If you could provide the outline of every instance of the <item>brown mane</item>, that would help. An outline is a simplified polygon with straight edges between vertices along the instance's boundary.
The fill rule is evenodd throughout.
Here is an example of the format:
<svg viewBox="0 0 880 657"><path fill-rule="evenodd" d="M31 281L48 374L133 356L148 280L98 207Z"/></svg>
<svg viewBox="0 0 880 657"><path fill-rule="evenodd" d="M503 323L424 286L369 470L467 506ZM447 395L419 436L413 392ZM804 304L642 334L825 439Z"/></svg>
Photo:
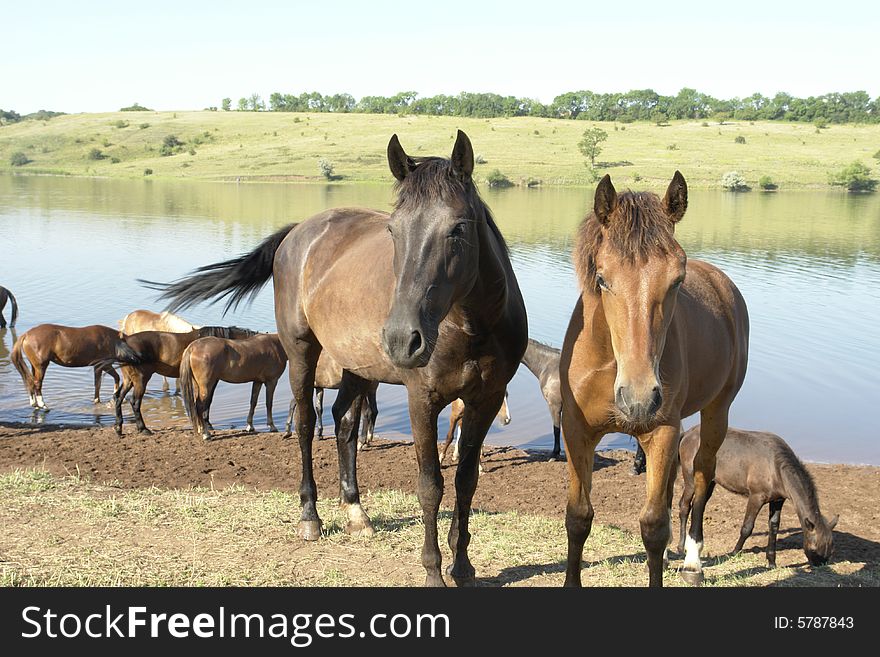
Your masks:
<svg viewBox="0 0 880 657"><path fill-rule="evenodd" d="M655 193L625 191L617 195L617 206L606 227L602 225L592 211L582 222L577 233L574 253L574 264L581 289L587 291L595 291L596 256L604 240L608 239L612 247L633 261L637 259L644 260L655 255L667 255L672 252L676 243L674 236L674 225L665 212L660 198Z"/></svg>

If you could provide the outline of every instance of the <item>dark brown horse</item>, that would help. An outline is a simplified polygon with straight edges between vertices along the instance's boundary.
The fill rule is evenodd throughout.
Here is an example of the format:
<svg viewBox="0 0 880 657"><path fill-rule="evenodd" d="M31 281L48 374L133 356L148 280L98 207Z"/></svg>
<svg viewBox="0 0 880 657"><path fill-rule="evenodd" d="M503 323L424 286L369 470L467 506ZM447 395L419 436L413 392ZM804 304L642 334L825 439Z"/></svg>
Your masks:
<svg viewBox="0 0 880 657"><path fill-rule="evenodd" d="M11 359L22 379L31 404L34 408L49 411L42 397L42 387L46 371L50 362L66 367L94 367L94 402L98 404L102 374L107 373L115 380L114 392L119 388L119 377L107 361L97 365L95 361L117 358L127 358L137 363L138 355L128 347L118 330L100 325L73 327L51 324L42 324L28 330L18 338L13 347ZM28 370L26 359L30 365Z"/></svg>
<svg viewBox="0 0 880 657"><path fill-rule="evenodd" d="M560 350L530 338L522 362L538 380L542 394L548 406L553 427L554 445L550 458L551 462L559 459L561 452L560 432L561 428L562 400L559 368L560 360Z"/></svg>
<svg viewBox="0 0 880 657"><path fill-rule="evenodd" d="M321 537L321 523L316 508L317 491L311 466L315 416L312 400L317 362L322 352L328 352L345 370L333 411L337 432L342 504L349 516L346 532L371 534L372 527L360 503L356 474L356 434L362 399L371 381L406 385L419 472L418 491L425 529L422 557L428 585L443 585L436 519L444 488L437 445L438 414L457 397L465 400L461 456L455 477L456 501L448 541L454 557L450 574L459 584L473 581L475 572L467 554L471 505L478 478L478 454L485 436L502 403L506 387L517 368L527 342L526 312L503 238L472 179L474 158L470 140L459 130L451 158L410 158L393 135L387 150L390 169L399 182L393 213L353 208L329 210L276 232L247 256L209 266L165 290L173 311L206 299L230 295L229 307L253 293L274 275L276 323L289 358L291 389L297 403L297 430L303 463L300 493L303 509L298 531L308 541Z"/></svg>
<svg viewBox="0 0 880 657"><path fill-rule="evenodd" d="M2 313L8 300L11 304L11 316L9 324L9 327L15 327L18 315L18 309L17 300L10 290L0 285L0 328L7 328L7 321Z"/></svg>
<svg viewBox="0 0 880 657"><path fill-rule="evenodd" d="M766 557L771 566L776 566L776 540L783 506L786 500L792 500L803 531L803 549L811 565L821 565L827 562L833 550L833 529L837 523L838 516L828 522L821 513L815 485L809 473L787 443L780 437L771 433L730 428L717 454L714 482L730 492L749 497L739 539L733 552L739 552L752 532L757 515L764 506L769 504L769 530ZM700 426L696 425L683 435L679 449L684 485L679 505L680 529L679 552L684 549L687 521L694 493L694 477L693 462L700 445Z"/></svg>
<svg viewBox="0 0 880 657"><path fill-rule="evenodd" d="M683 218L688 204L685 179L677 171L662 201L656 194L626 192L618 195L606 174L596 189L593 211L580 226L573 256L582 291L569 324L561 356L563 431L568 458L569 486L566 519L569 551L565 585L580 586L583 548L594 516L590 495L595 446L609 431L635 434L647 453L646 501L639 518L652 586L661 586L666 549L671 536L671 501L682 419L700 410L704 437L694 461L695 499L682 576L691 583L702 582L703 515L715 469L715 455L727 432L729 407L745 379L748 351L748 313L740 292L725 274L708 263L688 259L673 235L675 224Z"/></svg>
<svg viewBox="0 0 880 657"><path fill-rule="evenodd" d="M287 357L277 334L259 334L248 338L235 340L213 337L204 337L194 341L186 347L181 358L179 383L184 402L195 432L201 434L205 440L210 440L212 427L208 418L214 393L218 382L240 383L253 382L250 403L245 430L254 433L253 418L261 387L266 386L266 399L267 421L270 431L277 431L272 416L272 405L275 388L287 365Z"/></svg>
<svg viewBox="0 0 880 657"><path fill-rule="evenodd" d="M116 416L115 429L118 435L122 436L123 426L122 403L126 395L132 390L131 405L134 413L137 430L141 433L150 434L150 430L146 427L141 411L141 404L146 391L146 387L152 375L157 373L163 376L179 378L181 358L186 347L197 339L210 336L232 339L239 339L254 336L256 332L236 327L202 327L187 333L179 333L160 331L144 331L123 338L130 349L127 353L118 353L111 357L100 359L95 365L108 366L115 362L120 363L123 375L122 384L114 395Z"/></svg>
<svg viewBox="0 0 880 657"><path fill-rule="evenodd" d="M343 380L343 368L326 352L322 352L317 364L314 383L315 391L316 433L318 438L323 437L323 401L325 389L338 390ZM366 391L361 410L362 431L356 448L360 450L372 441L378 413L376 394L378 382L371 382ZM290 402L284 437L289 437L293 434L291 429L296 407L295 396Z"/></svg>

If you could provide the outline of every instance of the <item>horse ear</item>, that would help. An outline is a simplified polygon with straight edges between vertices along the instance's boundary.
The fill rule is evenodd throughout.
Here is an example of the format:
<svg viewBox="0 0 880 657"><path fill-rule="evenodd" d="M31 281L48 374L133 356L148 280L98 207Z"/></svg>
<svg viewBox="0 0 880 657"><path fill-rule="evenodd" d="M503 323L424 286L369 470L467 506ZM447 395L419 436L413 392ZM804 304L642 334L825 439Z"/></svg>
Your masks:
<svg viewBox="0 0 880 657"><path fill-rule="evenodd" d="M611 181L610 175L606 174L599 183L596 190L594 200L594 213L601 224L607 225L611 215L617 207L617 193Z"/></svg>
<svg viewBox="0 0 880 657"><path fill-rule="evenodd" d="M663 206L665 211L669 216L673 223L676 223L682 219L687 209L687 185L683 176L679 171L675 171L673 178L668 188L663 201Z"/></svg>
<svg viewBox="0 0 880 657"><path fill-rule="evenodd" d="M406 176L414 169L416 165L412 158L407 155L402 147L396 134L393 134L389 142L387 149L387 156L390 169L395 178L399 181L403 181Z"/></svg>
<svg viewBox="0 0 880 657"><path fill-rule="evenodd" d="M470 141L467 135L463 131L458 130L456 139L451 158L452 169L454 174L463 181L470 180L474 167L474 152Z"/></svg>
<svg viewBox="0 0 880 657"><path fill-rule="evenodd" d="M839 519L839 515L835 515L828 524L828 526L829 530L833 530L836 525L837 525Z"/></svg>

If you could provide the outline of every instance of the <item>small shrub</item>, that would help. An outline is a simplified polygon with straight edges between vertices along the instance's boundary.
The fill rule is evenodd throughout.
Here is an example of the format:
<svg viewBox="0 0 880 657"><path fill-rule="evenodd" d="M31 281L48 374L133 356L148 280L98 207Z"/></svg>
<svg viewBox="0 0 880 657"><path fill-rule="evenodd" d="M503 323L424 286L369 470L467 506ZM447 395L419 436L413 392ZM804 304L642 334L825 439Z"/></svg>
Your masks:
<svg viewBox="0 0 880 657"><path fill-rule="evenodd" d="M153 170L150 168L145 168L144 171L143 175L145 176L149 176L153 174Z"/></svg>
<svg viewBox="0 0 880 657"><path fill-rule="evenodd" d="M170 156L182 151L184 143L177 138L176 135L167 135L163 140L163 144L160 150L161 156Z"/></svg>
<svg viewBox="0 0 880 657"><path fill-rule="evenodd" d="M734 138L735 143L740 144L745 144L746 140L744 136L740 135L739 135Z"/></svg>
<svg viewBox="0 0 880 657"><path fill-rule="evenodd" d="M23 166L31 162L25 153L19 151L12 154L10 158L10 162L11 166Z"/></svg>
<svg viewBox="0 0 880 657"><path fill-rule="evenodd" d="M488 162L487 161L482 154L477 154L475 157L475 163L481 165L485 164ZM880 151L878 151L878 154L874 156L876 157L880 156Z"/></svg>
<svg viewBox="0 0 880 657"><path fill-rule="evenodd" d="M126 112L143 111L153 111L141 105L140 106L137 102L132 105L127 107L120 108L119 112L120 111Z"/></svg>
<svg viewBox="0 0 880 657"><path fill-rule="evenodd" d="M121 160L117 157L113 156L115 157L111 157L110 160L111 164L116 164L120 163Z"/></svg>
<svg viewBox="0 0 880 657"><path fill-rule="evenodd" d="M671 151L675 151L678 150L677 144L674 143L672 144L667 145L666 149Z"/></svg>
<svg viewBox="0 0 880 657"><path fill-rule="evenodd" d="M534 135L538 135L540 134L539 130L535 129L534 128L533 133Z"/></svg>
<svg viewBox="0 0 880 657"><path fill-rule="evenodd" d="M92 148L87 155L87 159L95 161L102 160L106 158L106 156L100 149L96 148Z"/></svg>
<svg viewBox="0 0 880 657"><path fill-rule="evenodd" d="M880 150L878 150L873 156L874 159L876 159L880 160Z"/></svg>
<svg viewBox="0 0 880 657"><path fill-rule="evenodd" d="M709 123L705 121L704 120L701 124L701 127L709 127Z"/></svg>
<svg viewBox="0 0 880 657"><path fill-rule="evenodd" d="M822 117L815 118L813 123L816 128L817 132L828 127L827 118Z"/></svg>
<svg viewBox="0 0 880 657"><path fill-rule="evenodd" d="M638 173L636 172L632 174L632 180L635 182L639 182L642 180L642 176Z"/></svg>
<svg viewBox="0 0 880 657"><path fill-rule="evenodd" d="M129 126L130 125L128 121L123 120L119 119L121 120L117 120L114 124L115 129L123 129Z"/></svg>
<svg viewBox="0 0 880 657"><path fill-rule="evenodd" d="M507 176L500 172L500 170L496 168L491 173L487 175L486 180L488 186L491 187L503 188L512 186L512 183Z"/></svg>
<svg viewBox="0 0 880 657"><path fill-rule="evenodd" d="M524 186L528 188L533 188L538 187L542 184L542 180L534 177L529 177L523 181Z"/></svg>
<svg viewBox="0 0 880 657"><path fill-rule="evenodd" d="M150 124L148 123L141 123L139 126L140 129L146 129L150 127Z"/></svg>
<svg viewBox="0 0 880 657"><path fill-rule="evenodd" d="M331 162L327 160L322 158L318 164L319 170L321 174L324 178L328 180L332 180L334 176L334 171L335 165Z"/></svg>
<svg viewBox="0 0 880 657"><path fill-rule="evenodd" d="M829 182L831 185L844 187L851 192L870 192L875 191L879 181L870 176L871 171L870 168L858 161L855 161L838 172L829 175Z"/></svg>
<svg viewBox="0 0 880 657"><path fill-rule="evenodd" d="M749 187L746 182L744 177L739 173L735 171L732 171L724 174L721 180L721 185L725 190L738 192L741 191L748 191Z"/></svg>
<svg viewBox="0 0 880 657"><path fill-rule="evenodd" d="M188 152L190 156L194 156L196 155L196 151L195 148L191 147L190 147L188 151Z"/></svg>
<svg viewBox="0 0 880 657"><path fill-rule="evenodd" d="M775 183L774 183L771 177L767 175L763 175L759 180L759 186L762 190L769 191L776 190L779 186Z"/></svg>
<svg viewBox="0 0 880 657"><path fill-rule="evenodd" d="M300 117L296 117L293 119L293 123L300 123L301 121Z"/></svg>
<svg viewBox="0 0 880 657"><path fill-rule="evenodd" d="M113 145L111 141L110 140L105 138L105 139L102 140L102 145L106 148L108 148Z"/></svg>

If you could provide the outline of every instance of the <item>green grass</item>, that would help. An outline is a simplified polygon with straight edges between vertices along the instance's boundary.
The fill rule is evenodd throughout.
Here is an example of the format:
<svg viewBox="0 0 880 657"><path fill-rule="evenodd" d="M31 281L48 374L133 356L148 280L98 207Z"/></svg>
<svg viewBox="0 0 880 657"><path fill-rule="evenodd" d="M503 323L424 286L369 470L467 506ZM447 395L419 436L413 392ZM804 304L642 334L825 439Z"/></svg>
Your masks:
<svg viewBox="0 0 880 657"><path fill-rule="evenodd" d="M858 159L873 166L872 154L880 147L880 125L835 125L818 133L813 125L781 122L732 122L723 124L684 121L661 127L650 123L614 124L538 118L472 119L451 117L253 112L130 112L65 115L46 121L27 121L0 127L0 171L139 178L152 168L152 177L172 178L323 181L318 165L321 158L331 162L343 182L390 181L384 150L392 133L398 133L406 151L415 156L450 154L456 129L465 129L485 163L477 165L475 176L481 182L496 168L517 185L536 178L546 185L589 185L593 184L576 145L585 129L598 124L609 136L597 161L599 174L610 173L618 186L660 189L666 185L675 169L681 169L693 189L719 189L722 174L738 170L755 189L761 176L770 175L781 189L828 188L828 174ZM173 156L161 157L162 141L171 134L186 143L184 148ZM9 159L20 150L32 162L13 168ZM88 160L89 151L99 147L107 159ZM745 137L746 144L734 143L737 136Z"/></svg>
<svg viewBox="0 0 880 657"><path fill-rule="evenodd" d="M78 477L56 478L40 470L24 470L0 475L0 525L0 586L174 586L271 585L342 586L419 585L425 580L419 557L424 533L418 503L414 496L390 490L365 496L365 505L378 532L370 539L348 537L342 530L345 520L333 499L319 503L325 534L317 543L305 543L295 536L298 505L293 495L240 488L175 490L146 489L126 490L110 484L98 485ZM473 513L471 557L482 585L559 586L563 581L566 538L562 519L511 513ZM767 569L763 554L746 553L707 559L707 586L821 585L880 586L880 571L875 564L840 562L810 572L797 568ZM647 582L641 539L613 526L595 526L585 551L585 584L596 586L642 586ZM666 572L665 585L683 585L673 568ZM449 530L449 511L441 515L441 535ZM444 546L444 563L449 563L450 555Z"/></svg>

